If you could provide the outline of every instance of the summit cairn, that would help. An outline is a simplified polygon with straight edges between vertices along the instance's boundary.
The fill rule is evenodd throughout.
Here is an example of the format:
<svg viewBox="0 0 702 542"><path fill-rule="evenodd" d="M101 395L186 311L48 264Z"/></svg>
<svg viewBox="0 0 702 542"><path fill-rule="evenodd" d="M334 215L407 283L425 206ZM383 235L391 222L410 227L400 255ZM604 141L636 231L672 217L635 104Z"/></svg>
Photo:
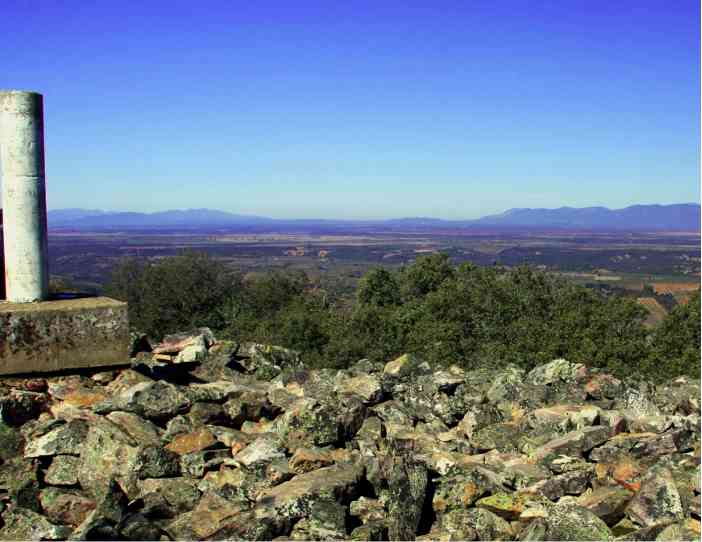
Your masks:
<svg viewBox="0 0 702 542"><path fill-rule="evenodd" d="M53 376L42 379L0 379L0 539L146 540L694 540L700 536L700 383L684 377L658 385L632 379L620 380L597 369L559 359L527 371L514 367L466 370L456 366L433 367L414 356L402 356L386 363L363 360L343 370L307 368L296 352L271 345L217 341L205 327L192 332L170 336L152 350L183 351L196 342L187 338L205 335L213 342L195 362L170 363L156 370L147 363L153 355L142 341L128 369L105 371L88 376Z"/></svg>

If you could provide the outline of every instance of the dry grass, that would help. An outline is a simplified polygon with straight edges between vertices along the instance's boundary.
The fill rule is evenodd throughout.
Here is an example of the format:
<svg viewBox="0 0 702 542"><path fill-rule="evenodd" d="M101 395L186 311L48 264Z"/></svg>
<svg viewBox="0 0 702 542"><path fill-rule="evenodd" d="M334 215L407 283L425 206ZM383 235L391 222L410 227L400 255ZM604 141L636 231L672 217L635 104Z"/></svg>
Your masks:
<svg viewBox="0 0 702 542"><path fill-rule="evenodd" d="M658 294L674 294L680 292L687 292L691 293L700 288L700 282L657 282L652 284L654 291Z"/></svg>

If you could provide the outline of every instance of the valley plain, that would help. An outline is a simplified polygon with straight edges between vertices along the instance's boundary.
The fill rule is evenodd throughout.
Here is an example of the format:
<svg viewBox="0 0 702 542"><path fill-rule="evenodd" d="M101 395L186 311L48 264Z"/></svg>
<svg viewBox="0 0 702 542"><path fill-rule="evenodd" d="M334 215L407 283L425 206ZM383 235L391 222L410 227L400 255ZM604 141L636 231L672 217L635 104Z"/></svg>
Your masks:
<svg viewBox="0 0 702 542"><path fill-rule="evenodd" d="M301 227L297 225L290 228L245 227L93 231L54 230L49 235L50 262L53 281L62 287L94 292L101 291L116 263L123 257L151 260L178 254L184 250L202 251L236 269L248 273L277 269L305 271L313 286L325 289L331 296L343 298L352 295L358 280L368 269L377 266L397 268L410 263L423 254L442 252L448 254L454 263L470 262L485 266L500 265L510 267L525 264L550 272L559 274L579 283L625 295L663 298L664 304L670 306L685 301L691 292L700 287L700 234L696 232L617 232L520 229L473 229L419 228L387 230L373 227Z"/></svg>

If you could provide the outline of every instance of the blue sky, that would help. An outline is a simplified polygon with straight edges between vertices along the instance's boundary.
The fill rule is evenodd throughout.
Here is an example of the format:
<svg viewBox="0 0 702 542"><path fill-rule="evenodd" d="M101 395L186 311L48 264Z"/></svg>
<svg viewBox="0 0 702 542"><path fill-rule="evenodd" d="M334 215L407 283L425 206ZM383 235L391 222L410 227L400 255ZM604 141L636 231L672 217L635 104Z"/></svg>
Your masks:
<svg viewBox="0 0 702 542"><path fill-rule="evenodd" d="M142 211L202 207L277 217L370 218L417 216L472 218L514 207L545 207L687 202L699 200L700 90L700 17L698 0L536 1L464 0L460 1L274 2L149 0L144 2L64 0L2 0L0 7L0 87L35 90L45 94L48 208L79 207Z"/></svg>

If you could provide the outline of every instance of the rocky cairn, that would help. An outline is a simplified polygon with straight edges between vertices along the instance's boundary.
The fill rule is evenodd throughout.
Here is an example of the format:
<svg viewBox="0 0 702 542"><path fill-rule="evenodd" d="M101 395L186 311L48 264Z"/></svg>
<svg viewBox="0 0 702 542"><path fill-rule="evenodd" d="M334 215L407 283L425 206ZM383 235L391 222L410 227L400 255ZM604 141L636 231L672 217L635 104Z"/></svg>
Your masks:
<svg viewBox="0 0 702 542"><path fill-rule="evenodd" d="M168 337L152 349L144 335L134 335L131 369L45 378L0 380L0 539L147 540L281 539L285 540L689 540L700 536L700 384L683 377L658 386L636 380L624 381L586 366L559 359L528 372L515 368L467 371L455 366L437 369L408 354L384 364L362 360L346 370L307 370L295 352L274 346L218 342L208 329Z"/></svg>

